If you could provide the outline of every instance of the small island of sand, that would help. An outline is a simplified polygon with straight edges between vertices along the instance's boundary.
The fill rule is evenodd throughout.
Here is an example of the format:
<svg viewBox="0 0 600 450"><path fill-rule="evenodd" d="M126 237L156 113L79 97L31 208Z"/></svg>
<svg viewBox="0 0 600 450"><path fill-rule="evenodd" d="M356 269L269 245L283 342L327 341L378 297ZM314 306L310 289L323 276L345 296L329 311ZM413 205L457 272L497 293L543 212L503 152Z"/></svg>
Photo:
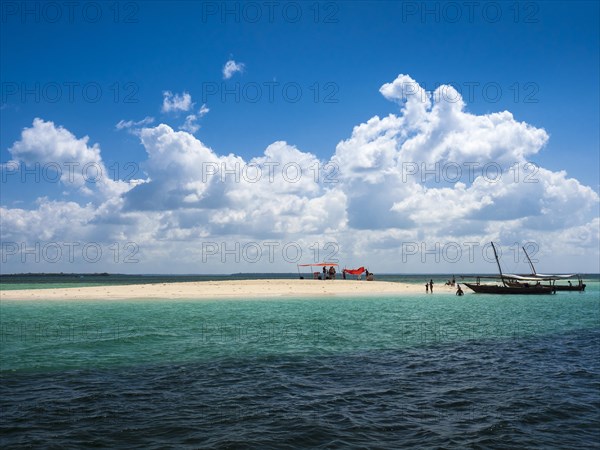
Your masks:
<svg viewBox="0 0 600 450"><path fill-rule="evenodd" d="M415 284L381 281L279 279L256 279L252 280L230 280L149 284L59 288L20 290L0 290L0 300L109 300L132 299L217 299L222 298L253 299L267 297L309 297L386 295L425 294L424 286ZM436 283L434 293L454 293L456 288Z"/></svg>

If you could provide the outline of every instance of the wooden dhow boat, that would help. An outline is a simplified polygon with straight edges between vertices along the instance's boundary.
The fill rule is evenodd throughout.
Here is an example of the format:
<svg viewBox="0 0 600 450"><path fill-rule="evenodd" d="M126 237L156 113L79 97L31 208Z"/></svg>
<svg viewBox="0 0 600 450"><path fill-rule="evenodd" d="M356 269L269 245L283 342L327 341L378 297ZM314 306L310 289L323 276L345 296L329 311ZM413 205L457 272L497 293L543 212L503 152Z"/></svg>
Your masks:
<svg viewBox="0 0 600 450"><path fill-rule="evenodd" d="M554 287L556 291L576 291L583 292L586 286L583 282L581 275L577 274L566 274L562 275L554 274L538 274L524 246L522 248L531 269L531 274L523 276L542 280L555 279ZM559 280L568 282L568 284L555 284ZM577 279L577 284L573 284L570 279Z"/></svg>
<svg viewBox="0 0 600 450"><path fill-rule="evenodd" d="M499 272L499 277L478 277L475 283L462 281L465 285L476 293L489 294L529 295L550 294L554 294L556 291L554 284L555 278L531 277L516 275L507 275L503 274L495 247L492 241L492 247ZM502 284L481 284L481 278L489 278L499 280ZM549 284L542 284L542 280Z"/></svg>

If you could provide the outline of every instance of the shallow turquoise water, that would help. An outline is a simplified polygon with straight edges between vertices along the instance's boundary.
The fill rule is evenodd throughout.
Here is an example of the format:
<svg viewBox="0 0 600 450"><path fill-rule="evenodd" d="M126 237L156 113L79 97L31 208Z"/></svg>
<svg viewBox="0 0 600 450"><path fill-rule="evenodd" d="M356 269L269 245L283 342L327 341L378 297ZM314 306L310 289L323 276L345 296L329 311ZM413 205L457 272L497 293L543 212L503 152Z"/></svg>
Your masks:
<svg viewBox="0 0 600 450"><path fill-rule="evenodd" d="M298 298L259 300L167 300L31 302L4 301L1 305L2 370L61 370L66 368L97 367L125 364L195 361L213 358L271 354L327 354L399 348L464 340L518 339L547 334L599 328L600 312L597 286L591 286L585 294L564 292L548 296L498 296L469 294L462 297L441 294L394 297L304 299Z"/></svg>
<svg viewBox="0 0 600 450"><path fill-rule="evenodd" d="M597 284L591 283L585 293L562 292L545 296L445 295L441 294L388 297L235 299L219 300L50 301L1 301L0 306L0 447L16 448L44 447L71 448L298 448L367 447L390 448L592 448L600 439L600 295Z"/></svg>

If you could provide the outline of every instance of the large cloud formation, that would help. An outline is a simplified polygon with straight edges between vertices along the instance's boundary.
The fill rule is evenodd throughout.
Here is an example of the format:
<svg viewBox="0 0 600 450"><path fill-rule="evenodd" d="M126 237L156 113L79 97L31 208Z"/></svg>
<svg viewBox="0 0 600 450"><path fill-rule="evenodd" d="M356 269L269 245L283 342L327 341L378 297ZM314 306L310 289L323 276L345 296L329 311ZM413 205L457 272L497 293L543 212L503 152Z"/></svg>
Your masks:
<svg viewBox="0 0 600 450"><path fill-rule="evenodd" d="M448 272L494 270L471 250L492 240L506 246L533 240L543 267L556 271L583 270L598 271L598 194L563 172L555 172L533 165L529 159L541 151L549 138L545 130L517 121L508 110L479 116L469 113L459 93L446 84L429 93L407 75L399 75L393 82L384 84L379 91L386 99L398 103L401 112L381 118L376 116L354 127L350 137L338 143L330 159L322 160L283 141L271 143L262 154L247 161L236 155L220 155L187 131L176 131L165 123L137 130L148 157L142 164L147 177L134 183L104 178L91 187L82 180L62 180L91 196L87 204L40 198L35 210L2 207L2 241L21 242L95 239L108 245L115 240L139 244L139 264L119 269L131 272L192 272L293 271L297 260L311 261L335 257L348 264L365 264L380 272ZM15 161L27 164L52 161L103 165L99 147L50 122L37 119L9 149ZM465 251L461 259L444 252L450 247Z"/></svg>

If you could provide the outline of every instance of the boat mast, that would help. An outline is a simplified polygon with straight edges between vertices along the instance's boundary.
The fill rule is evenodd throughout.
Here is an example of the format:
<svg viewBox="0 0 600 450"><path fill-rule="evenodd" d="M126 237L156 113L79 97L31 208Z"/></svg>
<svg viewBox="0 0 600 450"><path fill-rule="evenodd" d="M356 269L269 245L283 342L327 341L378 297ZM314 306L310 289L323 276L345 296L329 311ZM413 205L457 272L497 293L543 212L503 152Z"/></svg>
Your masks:
<svg viewBox="0 0 600 450"><path fill-rule="evenodd" d="M495 257L497 263L500 276L504 285L505 287L506 285L506 283L504 279L499 261L499 259L494 245L492 241L491 243L491 247L492 246Z"/></svg>
<svg viewBox="0 0 600 450"><path fill-rule="evenodd" d="M530 266L532 273L532 275L536 275L536 272L533 264L524 246L522 248L526 256Z"/></svg>

